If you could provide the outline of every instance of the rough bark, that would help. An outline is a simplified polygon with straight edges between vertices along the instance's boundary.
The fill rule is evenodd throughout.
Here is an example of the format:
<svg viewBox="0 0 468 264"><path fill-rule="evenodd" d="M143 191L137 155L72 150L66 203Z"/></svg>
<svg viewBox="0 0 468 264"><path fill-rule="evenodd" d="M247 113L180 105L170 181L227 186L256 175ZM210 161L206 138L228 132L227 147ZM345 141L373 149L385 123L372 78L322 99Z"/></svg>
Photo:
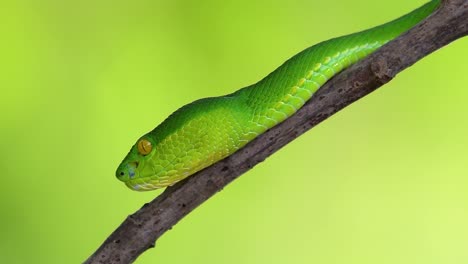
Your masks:
<svg viewBox="0 0 468 264"><path fill-rule="evenodd" d="M368 94L389 81L399 72L413 64L423 57L459 38L467 35L468 29L468 0L443 0L441 7L425 20L403 35L383 47L367 58L338 74L315 93L311 100L294 115L284 122L269 130L229 157L201 171L172 187L168 188L160 195L130 216L114 231L85 263L131 263L141 254L148 249L154 247L156 240L186 215L236 178L256 165L303 133L348 105Z"/></svg>

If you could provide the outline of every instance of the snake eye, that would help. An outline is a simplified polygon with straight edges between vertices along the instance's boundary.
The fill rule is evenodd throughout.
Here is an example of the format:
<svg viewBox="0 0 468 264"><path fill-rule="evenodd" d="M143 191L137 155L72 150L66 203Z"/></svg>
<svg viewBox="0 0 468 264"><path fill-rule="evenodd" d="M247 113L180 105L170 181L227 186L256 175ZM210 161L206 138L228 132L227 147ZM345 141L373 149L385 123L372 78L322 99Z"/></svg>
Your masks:
<svg viewBox="0 0 468 264"><path fill-rule="evenodd" d="M141 139L137 144L138 152L142 155L146 155L150 153L152 149L152 145L151 142L145 139Z"/></svg>

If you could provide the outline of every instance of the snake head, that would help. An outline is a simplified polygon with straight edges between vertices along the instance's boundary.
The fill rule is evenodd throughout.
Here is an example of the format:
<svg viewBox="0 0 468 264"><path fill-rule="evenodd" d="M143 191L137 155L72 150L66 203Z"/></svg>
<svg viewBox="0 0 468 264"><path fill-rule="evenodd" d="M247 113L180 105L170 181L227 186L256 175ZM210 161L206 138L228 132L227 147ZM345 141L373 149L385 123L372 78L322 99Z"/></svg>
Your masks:
<svg viewBox="0 0 468 264"><path fill-rule="evenodd" d="M116 173L116 177L127 185L130 189L138 191L147 191L170 186L191 174L195 171L200 169L198 162L201 160L199 153L192 150L191 144L187 144L181 138L177 138L177 133L161 141L154 140L150 132L139 139L132 147L127 155L118 167Z"/></svg>
<svg viewBox="0 0 468 264"><path fill-rule="evenodd" d="M153 147L154 143L152 139L148 136L144 136L138 140L136 144L132 147L130 151L118 167L116 172L116 176L119 180L123 182L130 188L134 190L142 190L141 186L145 183L142 179L146 176L154 174L154 171L148 166L148 162L154 154Z"/></svg>
<svg viewBox="0 0 468 264"><path fill-rule="evenodd" d="M236 151L245 141L237 140L243 135L244 123L240 121L245 119L248 112L241 108L231 109L225 106L237 102L231 97L220 97L200 100L182 107L170 116L153 130L143 136L131 147L130 151L119 166L116 172L117 178L123 182L131 189L139 191L153 190L173 185L178 182Z"/></svg>

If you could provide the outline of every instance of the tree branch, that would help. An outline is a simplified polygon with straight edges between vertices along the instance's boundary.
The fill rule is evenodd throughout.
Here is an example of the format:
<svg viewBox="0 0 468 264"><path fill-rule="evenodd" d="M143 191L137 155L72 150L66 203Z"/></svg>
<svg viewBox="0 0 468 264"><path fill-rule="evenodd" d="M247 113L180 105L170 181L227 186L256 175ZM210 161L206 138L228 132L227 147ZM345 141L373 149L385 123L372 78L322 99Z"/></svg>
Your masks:
<svg viewBox="0 0 468 264"><path fill-rule="evenodd" d="M340 73L328 82L314 94L312 98L295 114L282 123L264 133L240 150L229 157L189 177L185 180L167 189L152 201L130 216L110 235L100 247L85 263L131 263L147 249L154 247L156 240L186 215L236 178L256 165L303 133L348 105L368 94L389 81L399 72L413 64L423 57L459 38L468 35L468 0L443 0L441 7L425 20L403 35L383 47L367 58Z"/></svg>

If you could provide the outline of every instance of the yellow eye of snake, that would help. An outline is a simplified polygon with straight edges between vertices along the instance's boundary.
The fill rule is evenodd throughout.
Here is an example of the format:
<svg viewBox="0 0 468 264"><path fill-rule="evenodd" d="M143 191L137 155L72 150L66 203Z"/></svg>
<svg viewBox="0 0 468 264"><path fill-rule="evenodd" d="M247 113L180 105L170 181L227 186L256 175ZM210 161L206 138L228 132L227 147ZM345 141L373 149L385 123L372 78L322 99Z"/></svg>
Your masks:
<svg viewBox="0 0 468 264"><path fill-rule="evenodd" d="M137 144L138 152L143 155L146 155L150 153L152 149L152 145L151 142L145 139L141 139Z"/></svg>

